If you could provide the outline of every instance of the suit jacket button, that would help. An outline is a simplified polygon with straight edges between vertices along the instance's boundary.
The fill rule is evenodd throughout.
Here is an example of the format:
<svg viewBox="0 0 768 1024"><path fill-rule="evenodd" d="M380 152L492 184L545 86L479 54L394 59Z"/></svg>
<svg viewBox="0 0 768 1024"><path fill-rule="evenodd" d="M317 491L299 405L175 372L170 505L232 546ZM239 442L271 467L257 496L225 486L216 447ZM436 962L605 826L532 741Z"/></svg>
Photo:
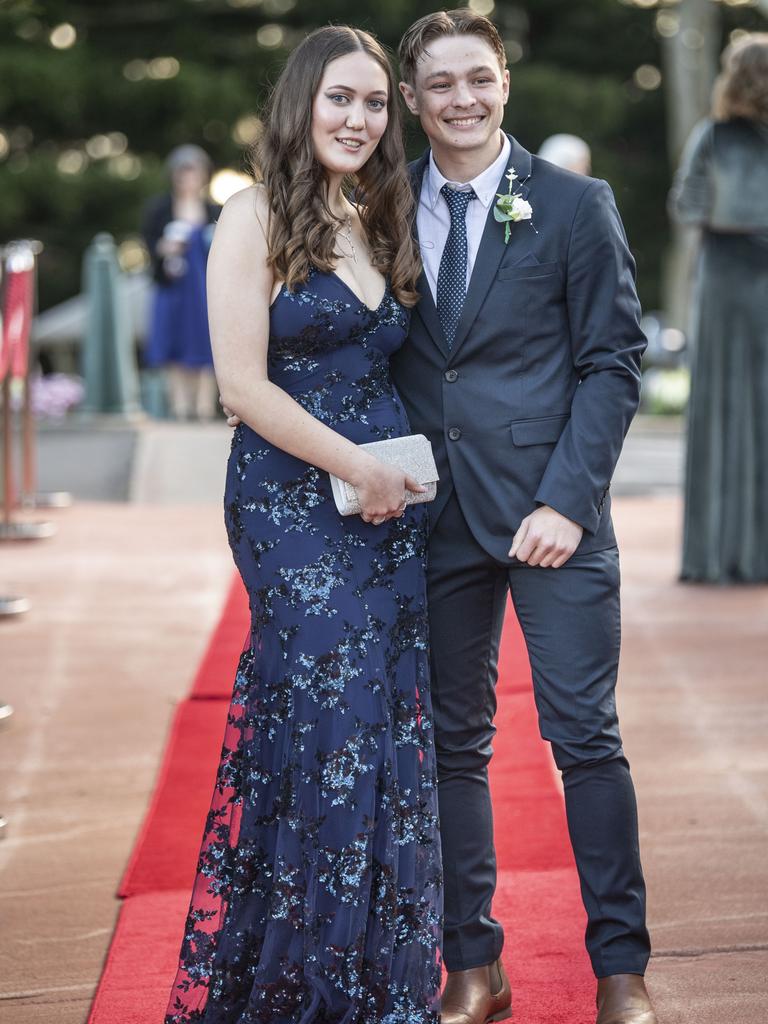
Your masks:
<svg viewBox="0 0 768 1024"><path fill-rule="evenodd" d="M454 427L449 429L448 434L449 439L453 441L457 441L461 438L462 434L461 429Z"/></svg>
<svg viewBox="0 0 768 1024"><path fill-rule="evenodd" d="M451 383L457 381L459 374L455 369L449 369L445 371L444 377L446 381Z"/></svg>

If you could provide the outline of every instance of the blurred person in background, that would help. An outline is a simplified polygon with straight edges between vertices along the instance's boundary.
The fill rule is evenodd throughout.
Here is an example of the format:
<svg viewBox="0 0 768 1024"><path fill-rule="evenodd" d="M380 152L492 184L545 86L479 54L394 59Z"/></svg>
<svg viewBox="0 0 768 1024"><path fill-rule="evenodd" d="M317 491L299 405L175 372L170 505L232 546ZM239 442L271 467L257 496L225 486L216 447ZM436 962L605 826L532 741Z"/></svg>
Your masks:
<svg viewBox="0 0 768 1024"><path fill-rule="evenodd" d="M166 369L168 398L171 414L176 419L210 419L215 415L217 394L208 326L205 286L206 262L214 224L220 208L206 196L213 168L209 156L197 145L182 145L173 150L167 160L171 191L151 199L145 211L142 231L150 253L155 284L144 360L146 367Z"/></svg>
<svg viewBox="0 0 768 1024"><path fill-rule="evenodd" d="M727 583L768 582L768 276L768 32L745 35L723 52L721 73L713 90L712 116L698 125L687 142L669 198L669 212L680 223L700 228L698 273L692 313L693 366L689 407L682 571L682 580Z"/></svg>
<svg viewBox="0 0 768 1024"><path fill-rule="evenodd" d="M548 137L542 144L538 152L539 157L562 168L584 175L591 175L591 151L589 146L583 139L573 134L559 133Z"/></svg>

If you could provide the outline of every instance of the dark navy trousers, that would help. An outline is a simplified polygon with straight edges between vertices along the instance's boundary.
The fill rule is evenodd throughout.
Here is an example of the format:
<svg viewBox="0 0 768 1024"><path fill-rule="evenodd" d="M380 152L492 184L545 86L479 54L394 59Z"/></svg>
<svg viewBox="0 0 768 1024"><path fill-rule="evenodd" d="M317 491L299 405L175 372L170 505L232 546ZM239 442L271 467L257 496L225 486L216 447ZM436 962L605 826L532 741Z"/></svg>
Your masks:
<svg viewBox="0 0 768 1024"><path fill-rule="evenodd" d="M563 780L569 830L588 919L586 943L595 974L644 973L651 949L645 923L645 887L640 863L636 803L629 767L622 748L614 697L620 644L619 566L617 548L574 556L560 569L500 564L475 541L454 491L431 531L428 566L432 684L445 888L444 960L450 972L491 963L501 955L504 931L491 914L496 878L492 812L487 773L495 731L497 660L507 594L511 594L528 649L541 734L550 744Z"/></svg>

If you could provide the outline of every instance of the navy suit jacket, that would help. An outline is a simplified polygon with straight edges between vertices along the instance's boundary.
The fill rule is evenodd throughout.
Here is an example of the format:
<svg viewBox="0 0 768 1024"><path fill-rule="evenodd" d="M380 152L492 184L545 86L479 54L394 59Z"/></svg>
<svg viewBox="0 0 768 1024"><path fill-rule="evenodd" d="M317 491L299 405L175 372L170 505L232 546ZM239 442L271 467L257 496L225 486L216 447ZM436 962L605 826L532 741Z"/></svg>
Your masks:
<svg viewBox="0 0 768 1024"><path fill-rule="evenodd" d="M647 342L639 326L640 309L635 287L635 267L610 187L603 181L574 174L533 156L511 137L510 164L518 174L517 190L532 204L532 220L512 223L509 244L504 243L504 225L495 221L490 208L453 345L448 349L425 275L419 285L421 300L413 311L408 339L392 361L393 376L415 433L425 433L432 442L440 475L439 494L429 510L433 524L454 488L472 533L487 552L506 564L513 535L524 517L544 503L583 526L581 554L615 545L608 488L628 428L639 401L641 356ZM409 166L417 198L429 155L425 155ZM507 193L507 180L502 176L497 192Z"/></svg>

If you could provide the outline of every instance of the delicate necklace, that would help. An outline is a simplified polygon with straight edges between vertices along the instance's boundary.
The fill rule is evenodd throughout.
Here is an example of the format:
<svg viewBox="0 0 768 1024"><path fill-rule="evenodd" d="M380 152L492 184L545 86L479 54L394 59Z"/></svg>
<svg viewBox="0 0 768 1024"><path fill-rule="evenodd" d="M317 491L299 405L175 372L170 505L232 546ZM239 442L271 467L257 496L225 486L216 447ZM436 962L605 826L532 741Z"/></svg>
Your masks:
<svg viewBox="0 0 768 1024"><path fill-rule="evenodd" d="M351 250L351 255L354 262L358 263L356 249L352 236L352 226L351 217L348 213L346 216L346 231L343 227L340 231L341 236L343 237L348 244Z"/></svg>

